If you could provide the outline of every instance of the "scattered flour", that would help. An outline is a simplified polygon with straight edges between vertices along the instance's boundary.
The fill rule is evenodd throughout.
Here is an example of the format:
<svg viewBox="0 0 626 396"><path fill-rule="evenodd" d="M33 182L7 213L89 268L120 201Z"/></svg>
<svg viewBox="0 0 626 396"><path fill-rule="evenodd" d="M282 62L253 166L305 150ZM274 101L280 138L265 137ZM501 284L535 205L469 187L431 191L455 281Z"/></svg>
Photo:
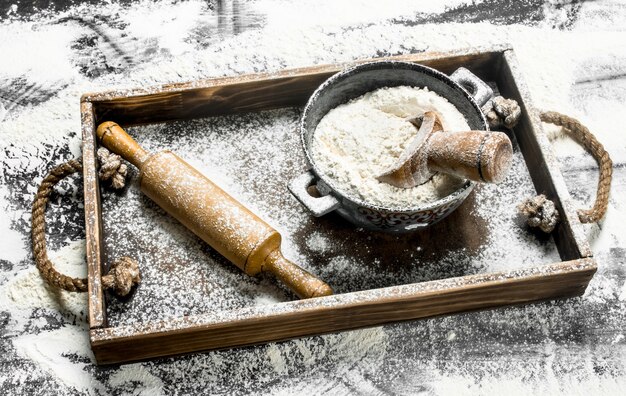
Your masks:
<svg viewBox="0 0 626 396"><path fill-rule="evenodd" d="M319 232L313 232L306 241L306 244L309 249L314 252L326 252L332 247L333 243L328 237Z"/></svg>
<svg viewBox="0 0 626 396"><path fill-rule="evenodd" d="M416 135L416 128L406 119L433 110L441 113L443 128L447 131L462 131L470 129L463 115L444 98L426 88L401 86L391 88L380 88L329 111L319 123L314 133L311 148L313 159L319 170L330 179L341 192L350 197L355 197L367 203L385 207L400 208L415 207L445 197L462 186L465 181L448 175L439 174L424 184L408 189L396 187L379 181L375 178L392 167Z"/></svg>
<svg viewBox="0 0 626 396"><path fill-rule="evenodd" d="M279 348L274 344L270 344L266 352L271 364L278 374L284 374L288 368L282 355Z"/></svg>
<svg viewBox="0 0 626 396"><path fill-rule="evenodd" d="M61 314L69 320L81 322L86 319L87 306L87 298L86 294L61 291L48 286L39 273L34 263L30 264L24 269L19 271L0 286L0 309L9 311L13 313L18 323L25 325L24 321L28 318L30 310L42 308ZM58 270L71 276L80 277L86 276L84 239L70 243L57 251L49 251L49 256Z"/></svg>
<svg viewBox="0 0 626 396"><path fill-rule="evenodd" d="M14 340L13 344L17 351L23 356L37 362L41 368L53 376L57 380L69 387L88 394L93 395L106 391L105 387L85 369L94 362L89 345L88 333L84 322L81 326L64 326L54 330L41 332L37 334L27 334L19 336ZM77 355L80 359L71 358L72 355Z"/></svg>
<svg viewBox="0 0 626 396"><path fill-rule="evenodd" d="M625 280L622 286L621 291L618 298L621 301L626 302L626 282Z"/></svg>
<svg viewBox="0 0 626 396"><path fill-rule="evenodd" d="M4 348L0 363L12 369L0 376L0 388L18 393L27 384L42 394L170 393L174 394L254 392L269 394L318 393L416 394L487 393L534 394L619 394L626 386L623 331L626 290L622 271L624 242L623 178L614 178L615 191L602 230L592 225L597 242L593 245L600 268L584 298L439 318L273 344L288 370L278 370L268 359L268 346L211 352L173 359L101 369L93 366L85 324L77 319L79 303L63 303L64 315L56 314L59 304L35 278L27 251L28 231L18 225L29 223L29 205L36 184L51 161L59 162L58 154L80 155L80 118L77 105L79 95L87 91L138 86L345 61L379 55L445 50L509 42L515 48L522 70L538 107L559 110L580 117L598 136L615 158L623 162L626 145L614 125L616 114L624 114L624 79L610 78L623 72L626 56L624 25L626 10L621 1L586 2L572 5L557 1L543 3L544 20L503 25L479 20L469 11L466 23L433 23L448 20L462 21L458 4L472 9L491 2L450 1L440 2L367 2L322 4L317 0L293 2L261 0L246 4L245 18L260 17L258 28L225 36L212 28L225 23L234 32L234 14L220 21L208 2L199 0L158 2L140 1L74 5L65 13L93 19L109 37L120 38L115 51L85 25L74 22L55 23L57 17L42 10L30 19L0 22L1 52L10 61L0 65L0 116L1 174L16 169L35 176L22 190L3 184L1 220L3 243L0 247L0 342ZM281 212L256 201L226 176L207 168L206 173L262 211L286 234L297 232L296 222L308 218L305 212ZM486 241L491 259L484 270L503 269L522 264L510 258L526 255L525 244L508 235L498 244ZM282 242L290 258L303 258L306 247L319 255L342 248L337 241L327 245L312 233L310 243ZM482 190L480 216L502 203L495 192ZM80 62L92 62L101 54L107 61L88 70L102 73L90 78L79 72ZM468 254L462 251L438 263L452 273ZM564 170L579 163L579 153L564 147ZM580 15L571 29L554 29L576 8ZM368 273L372 278L397 283L398 271ZM0 8L2 14L18 18L25 5ZM74 248L58 251L55 261L78 256ZM304 166L285 156L275 159L279 165ZM496 232L508 227L511 218L489 225ZM87 56L73 45L80 40L94 53ZM129 58L123 69L113 66L116 56ZM22 87L21 78L32 84L20 91L10 86ZM499 213L508 211L515 202L507 202ZM413 16L429 18L413 25ZM228 160L226 153L217 154L220 161ZM254 303L266 304L270 299L260 299ZM447 342L451 330L457 337ZM552 258L555 251L541 252ZM420 271L412 279L422 280ZM604 72L607 80L597 79Z"/></svg>
<svg viewBox="0 0 626 396"><path fill-rule="evenodd" d="M44 308L57 311L70 318L77 318L81 321L85 321L87 313L87 294L66 292L49 286L42 278L37 268L33 265L15 276L5 287L7 302L16 308L25 309ZM49 256L58 271L72 277L86 277L84 240L72 242L57 252L49 252Z"/></svg>
<svg viewBox="0 0 626 396"><path fill-rule="evenodd" d="M124 392L131 393L138 396L151 396L164 394L162 380L154 375L141 363L136 363L121 367L119 370L115 371L109 380L109 384Z"/></svg>
<svg viewBox="0 0 626 396"><path fill-rule="evenodd" d="M26 254L26 241L22 234L10 228L12 223L16 220L17 213L11 213L8 209L0 208L0 216L7 221L0 221L0 259L13 262L17 262L24 258ZM5 186L0 186L0 202L1 202L7 199L9 194Z"/></svg>

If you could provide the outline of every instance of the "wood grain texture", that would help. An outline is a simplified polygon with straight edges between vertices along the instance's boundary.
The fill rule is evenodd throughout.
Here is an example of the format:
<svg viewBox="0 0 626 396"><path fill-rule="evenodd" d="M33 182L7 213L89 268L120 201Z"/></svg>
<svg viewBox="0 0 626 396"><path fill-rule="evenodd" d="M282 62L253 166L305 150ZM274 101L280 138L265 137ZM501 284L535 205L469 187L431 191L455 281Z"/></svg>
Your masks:
<svg viewBox="0 0 626 396"><path fill-rule="evenodd" d="M512 49L498 47L477 52L427 53L402 56L391 59L419 62L450 74L459 66L467 67L482 78L495 81L503 95L517 100L522 108L523 116L515 132L538 192L546 192L566 215L554 236L561 258L569 261L534 268L495 274L485 274L370 290L229 312L223 312L142 325L110 328L103 327L104 318L93 326L90 335L93 350L98 363L107 364L278 340L465 311L582 294L597 268L569 200L569 196L516 64ZM140 124L301 105L319 84L332 74L349 65L367 61L347 64L319 66L279 72L216 79L145 89L84 95L83 104L92 104L97 122L110 117L121 124ZM99 276L99 233L87 232L88 245L93 247L88 255L91 284L98 287L94 276ZM94 150L94 129L88 106L83 106L84 152ZM91 230L100 229L98 197L88 196L86 187L86 199L92 199L85 216L95 222ZM90 315L103 315L101 290L94 303L90 303ZM89 194L97 194L97 180L91 183Z"/></svg>
<svg viewBox="0 0 626 396"><path fill-rule="evenodd" d="M502 48L481 51L462 50L449 53L432 52L373 59L366 59L348 63L308 67L277 72L237 76L166 85L157 87L89 94L83 95L82 100L93 102L96 113L96 123L112 120L123 126L203 117L242 112L256 111L284 107L304 105L311 94L320 84L333 74L345 68L374 60L392 60L418 62L449 74L462 65L470 69L481 78L490 79L494 64L498 62Z"/></svg>
<svg viewBox="0 0 626 396"><path fill-rule="evenodd" d="M376 290L342 294L319 299L295 301L271 306L262 306L226 313L183 318L173 321L97 330L90 331L92 349L99 364L108 364L126 362L211 349L240 346L377 325L386 323L528 302L551 298L577 296L582 294L596 270L594 259L580 259L541 267L495 274L484 274L392 287Z"/></svg>
<svg viewBox="0 0 626 396"><path fill-rule="evenodd" d="M561 215L561 220L552 234L562 259L567 260L582 257L590 257L592 253L576 211L560 171L558 161L544 132L539 117L539 111L532 104L528 90L522 76L513 50L505 50L503 54L503 61L496 80L501 94L508 98L513 98L517 100L522 110L522 115L518 124L515 128L515 135L538 193L542 193L555 202L556 207Z"/></svg>
<svg viewBox="0 0 626 396"><path fill-rule="evenodd" d="M81 102L81 117L83 144L83 177L86 245L86 254L88 269L89 314L88 315L89 325L91 329L102 327L106 325L106 313L103 289L101 283L103 257L102 248L102 226L98 172L97 163L93 105L88 102Z"/></svg>
<svg viewBox="0 0 626 396"><path fill-rule="evenodd" d="M469 131L464 131L451 134L435 134L429 143L428 152L428 168L434 171L443 172L476 181L495 183L502 181L506 176L512 160L512 145L507 135L501 132Z"/></svg>

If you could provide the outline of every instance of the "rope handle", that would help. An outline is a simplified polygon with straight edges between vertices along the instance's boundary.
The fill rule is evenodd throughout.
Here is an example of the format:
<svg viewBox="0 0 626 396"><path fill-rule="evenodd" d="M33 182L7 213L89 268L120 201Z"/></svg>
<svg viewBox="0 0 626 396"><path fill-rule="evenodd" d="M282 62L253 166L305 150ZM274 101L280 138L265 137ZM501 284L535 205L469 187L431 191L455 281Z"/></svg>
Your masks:
<svg viewBox="0 0 626 396"><path fill-rule="evenodd" d="M72 292L86 292L88 288L88 280L84 278L73 278L57 271L48 256L47 252L45 234L45 212L53 187L64 178L77 172L81 172L83 168L78 160L73 159L52 169L40 184L33 203L32 212L32 248L37 267L41 275L47 283L57 288ZM135 284L140 283L140 274L138 264L135 260L129 257L122 257L112 263L109 273L102 277L102 284L105 289L113 289L115 293L121 296L127 295ZM98 157L101 162L101 167L99 175L102 180L111 180L112 188L123 188L126 171L126 165L122 163L120 157L101 148L98 151Z"/></svg>
<svg viewBox="0 0 626 396"><path fill-rule="evenodd" d="M598 164L600 171L596 196L593 206L588 209L578 209L577 213L581 223L590 223L599 221L605 214L607 210L612 177L612 161L608 153L594 135L589 130L577 120L573 118L554 111L547 111L540 114L541 121L563 127L569 135L592 155Z"/></svg>
<svg viewBox="0 0 626 396"><path fill-rule="evenodd" d="M62 179L76 172L82 171L82 166L77 160L71 160L54 168L43 180L39 187L33 203L32 214L32 242L33 252L37 266L42 277L50 284L58 288L74 292L83 292L87 291L87 279L73 278L62 274L57 271L49 259L47 253L45 237L45 211L53 186L57 184Z"/></svg>
<svg viewBox="0 0 626 396"><path fill-rule="evenodd" d="M597 222L604 216L607 210L612 176L612 162L608 153L594 135L583 125L578 120L554 111L540 112L541 121L563 127L569 135L592 155L598 164L600 172L595 202L590 209L579 209L577 213L581 223ZM518 209L528 218L528 222L531 227L539 227L546 232L551 232L558 221L558 212L553 209L553 203L541 195L525 201ZM513 128L519 120L521 113L521 108L515 100L499 96L494 98L482 108L492 129L502 126ZM551 202L552 207L545 207L546 202Z"/></svg>

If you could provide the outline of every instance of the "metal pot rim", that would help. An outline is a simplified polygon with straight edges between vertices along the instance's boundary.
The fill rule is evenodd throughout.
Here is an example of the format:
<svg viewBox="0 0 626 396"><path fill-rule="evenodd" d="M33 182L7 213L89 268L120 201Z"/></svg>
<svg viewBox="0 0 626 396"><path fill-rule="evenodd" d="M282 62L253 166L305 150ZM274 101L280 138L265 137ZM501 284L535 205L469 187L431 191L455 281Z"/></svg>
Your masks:
<svg viewBox="0 0 626 396"><path fill-rule="evenodd" d="M461 93L477 111L481 118L485 130L489 130L487 121L480 107L469 93L447 75L432 68L416 63L400 61L386 60L364 63L344 69L330 77L317 88L309 98L305 106L299 123L300 137L307 161L311 166L317 177L342 199L347 200L358 206L385 212L404 212L408 213L431 210L455 201L463 195L467 195L476 186L474 182L467 180L461 187L450 194L442 198L424 205L411 207L402 207L380 206L369 203L346 193L339 188L327 177L319 171L311 154L306 139L305 121L311 109L315 104L320 94L339 81L355 73L366 70L390 68L405 68L420 73L428 74L442 81Z"/></svg>

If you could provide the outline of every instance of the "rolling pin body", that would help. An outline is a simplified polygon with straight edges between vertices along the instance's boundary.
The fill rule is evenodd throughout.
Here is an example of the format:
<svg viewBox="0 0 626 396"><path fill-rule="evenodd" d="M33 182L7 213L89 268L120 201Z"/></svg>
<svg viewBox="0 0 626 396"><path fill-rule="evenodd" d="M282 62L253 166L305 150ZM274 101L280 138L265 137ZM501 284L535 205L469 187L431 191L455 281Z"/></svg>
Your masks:
<svg viewBox="0 0 626 396"><path fill-rule="evenodd" d="M98 127L97 134L102 145L125 158L139 168L141 190L167 212L178 220L221 254L247 274L253 276L262 271L272 272L300 297L306 298L332 294L332 289L325 283L283 257L280 251L281 237L278 232L195 169L173 153L166 151L148 155L117 123L105 122Z"/></svg>
<svg viewBox="0 0 626 396"><path fill-rule="evenodd" d="M140 185L143 192L167 212L178 220L230 261L249 275L255 275L259 273L264 260L270 252L279 248L281 239L279 233L242 205L199 172L169 150L151 155L143 164L140 175Z"/></svg>

